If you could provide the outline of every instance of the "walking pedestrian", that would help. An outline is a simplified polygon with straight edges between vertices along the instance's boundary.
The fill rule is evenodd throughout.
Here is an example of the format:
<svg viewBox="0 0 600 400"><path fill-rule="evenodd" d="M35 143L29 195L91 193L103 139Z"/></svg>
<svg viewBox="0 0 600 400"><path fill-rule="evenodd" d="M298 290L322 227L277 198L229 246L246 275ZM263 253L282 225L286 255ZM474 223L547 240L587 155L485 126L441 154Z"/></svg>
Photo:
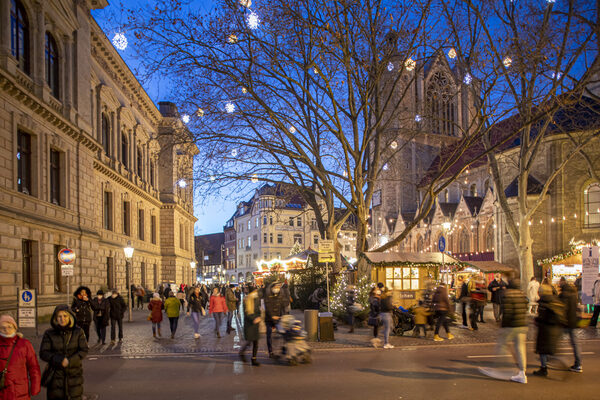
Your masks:
<svg viewBox="0 0 600 400"><path fill-rule="evenodd" d="M253 286L248 287L249 294L245 296L244 303L244 333L245 343L240 350L239 354L240 358L243 362L247 362L244 353L251 342L252 344L252 353L251 364L254 366L259 366L260 364L257 360L257 356L259 337L259 325L261 320L260 299L258 295L258 290Z"/></svg>
<svg viewBox="0 0 600 400"><path fill-rule="evenodd" d="M104 297L104 293L101 289L97 291L97 296L91 302L93 313L93 317L97 335L98 337L97 344L101 343L103 345L105 344L106 336L106 328L109 323L109 319L110 305L108 300Z"/></svg>
<svg viewBox="0 0 600 400"><path fill-rule="evenodd" d="M225 297L227 309L227 328L226 330L227 334L234 330L232 327L232 322L235 310L237 309L237 299L233 290L234 286L235 285L231 284L226 288Z"/></svg>
<svg viewBox="0 0 600 400"><path fill-rule="evenodd" d="M543 283L540 287L540 297L538 305L538 315L535 320L538 330L536 340L536 353L539 354L541 366L539 370L534 371L533 375L540 376L548 376L547 362L556 353L557 344L561 334L562 326L566 324L565 307L558 299L554 293L551 286Z"/></svg>
<svg viewBox="0 0 600 400"><path fill-rule="evenodd" d="M428 316L432 313L424 307L424 302L421 300L419 300L418 304L413 310L414 320L415 326L413 330L413 337L420 337L420 331L422 328L424 338L428 337L427 336L427 327L426 327Z"/></svg>
<svg viewBox="0 0 600 400"><path fill-rule="evenodd" d="M204 302L203 296L201 292L200 287L195 287L193 292L190 294L187 307L187 315L189 316L191 311L194 329L194 338L197 339L201 337L200 332L199 334L200 317L206 315L206 312L203 306Z"/></svg>
<svg viewBox="0 0 600 400"><path fill-rule="evenodd" d="M185 311L185 304L186 298L184 290L180 287L176 295L176 298L179 300L180 304L180 309Z"/></svg>
<svg viewBox="0 0 600 400"><path fill-rule="evenodd" d="M436 321L436 325L434 335L434 341L443 341L444 339L439 336L439 331L441 326L443 326L446 332L448 340L454 339L454 337L450 332L449 328L449 324L447 316L450 309L450 303L447 288L445 284L441 283L437 288L435 293L433 297L433 304Z"/></svg>
<svg viewBox="0 0 600 400"><path fill-rule="evenodd" d="M32 345L29 340L25 339L18 329L16 322L11 316L5 314L0 317L0 370L6 370L3 374L3 386L0 390L0 399L5 400L18 400L16 399L28 400L37 395L40 391L40 369L36 355Z"/></svg>
<svg viewBox="0 0 600 400"><path fill-rule="evenodd" d="M593 288L593 299L594 305L593 314L589 326L592 328L596 328L598 319L600 315L600 275L599 273L598 278L594 283Z"/></svg>
<svg viewBox="0 0 600 400"><path fill-rule="evenodd" d="M352 285L348 285L346 289L346 300L345 304L347 319L350 326L349 334L354 332L354 313L353 308L356 301L355 294L355 287Z"/></svg>
<svg viewBox="0 0 600 400"><path fill-rule="evenodd" d="M527 324L527 299L524 294L520 289L520 280L516 279L510 279L504 293L501 305L501 326L497 346L497 355L504 356L507 352L508 344L512 345L511 352L519 370L517 374L510 377L510 380L521 383L527 383L526 368L526 339L528 327ZM498 374L495 370L480 368L480 371L489 376L496 378Z"/></svg>
<svg viewBox="0 0 600 400"><path fill-rule="evenodd" d="M272 332L284 312L285 303L281 291L281 284L278 282L274 282L265 289L264 299L265 311L266 338L269 357L271 358L275 358L272 346Z"/></svg>
<svg viewBox="0 0 600 400"><path fill-rule="evenodd" d="M67 305L60 305L55 308L51 320L51 328L46 331L42 339L39 355L40 359L48 363L47 368L44 372L44 377L48 377L48 381L44 382L47 388L47 400L55 400L81 400L83 395L83 365L82 360L87 356L89 349L83 330L75 324L74 314L69 310Z"/></svg>
<svg viewBox="0 0 600 400"><path fill-rule="evenodd" d="M463 276L459 276L458 279L459 284L458 287L459 293L458 300L461 306L462 325L458 327L464 329L468 329L467 311L467 307L470 302L470 297L468 291L468 285L467 281Z"/></svg>
<svg viewBox="0 0 600 400"><path fill-rule="evenodd" d="M222 321L223 317L228 310L225 299L218 287L214 287L209 302L209 312L213 317L215 321L215 333L217 338L221 338L220 332L220 328Z"/></svg>
<svg viewBox="0 0 600 400"><path fill-rule="evenodd" d="M471 326L470 330L478 330L477 322L481 312L482 307L484 307L486 293L485 289L486 285L482 275L473 274L469 282L468 287L469 294L471 298L471 303L470 301L471 309Z"/></svg>
<svg viewBox="0 0 600 400"><path fill-rule="evenodd" d="M136 285L132 283L130 286L129 293L130 300L133 308L135 304L135 294L137 290L137 286Z"/></svg>
<svg viewBox="0 0 600 400"><path fill-rule="evenodd" d="M378 338L378 329L381 324L380 309L381 311L381 291L377 287L373 287L369 294L369 304L370 308L369 312L368 325L373 326L373 337L371 340L371 344L376 348L380 346L381 342Z"/></svg>
<svg viewBox="0 0 600 400"><path fill-rule="evenodd" d="M155 338L158 333L158 337L161 337L161 323L163 318L162 315L162 311L164 308L164 304L160 297L160 294L157 292L152 294L153 296L148 305L148 310L150 310L150 314L148 317L152 324L152 328L153 336Z"/></svg>
<svg viewBox="0 0 600 400"><path fill-rule="evenodd" d="M564 330L569 337L573 350L575 362L570 368L571 371L580 373L583 371L581 358L575 330L578 328L577 307L578 303L578 296L576 287L568 282L565 277L561 277L559 283L560 290L559 299L565 306L566 320L566 326Z"/></svg>
<svg viewBox="0 0 600 400"><path fill-rule="evenodd" d="M140 285L138 285L136 289L135 293L137 300L137 307L139 310L143 310L144 309L143 302L144 298L146 295L145 289Z"/></svg>
<svg viewBox="0 0 600 400"><path fill-rule="evenodd" d="M127 308L126 304L122 296L118 293L118 289L112 289L112 293L109 299L110 309L111 338L111 345L115 345L116 335L116 329L118 325L118 337L120 343L123 339L123 320L125 312Z"/></svg>
<svg viewBox="0 0 600 400"><path fill-rule="evenodd" d="M503 293L506 288L506 283L502 280L502 276L500 273L496 273L494 281L493 279L488 286L488 290L491 294L491 301L493 305L493 311L494 317L496 322L500 322L501 318L501 304Z"/></svg>
<svg viewBox="0 0 600 400"><path fill-rule="evenodd" d="M539 293L540 284L535 277L532 277L528 284L527 291L527 295L529 303L529 314L537 314L537 306L539 298Z"/></svg>
<svg viewBox="0 0 600 400"><path fill-rule="evenodd" d="M169 297L165 300L164 307L166 313L169 320L170 325L171 339L174 338L177 330L179 317L180 313L180 307L181 303L175 296L172 291L169 291Z"/></svg>
<svg viewBox="0 0 600 400"><path fill-rule="evenodd" d="M391 292L386 289L388 288L383 288L381 291L381 303L380 314L383 325L384 341L383 349L391 349L395 347L389 342L389 338L393 324L392 313L394 307L392 304L392 296Z"/></svg>
<svg viewBox="0 0 600 400"><path fill-rule="evenodd" d="M80 286L74 293L74 298L71 307L76 319L76 324L83 329L87 341L89 342L90 327L92 320L92 310L90 301L91 299L91 290L85 286Z"/></svg>

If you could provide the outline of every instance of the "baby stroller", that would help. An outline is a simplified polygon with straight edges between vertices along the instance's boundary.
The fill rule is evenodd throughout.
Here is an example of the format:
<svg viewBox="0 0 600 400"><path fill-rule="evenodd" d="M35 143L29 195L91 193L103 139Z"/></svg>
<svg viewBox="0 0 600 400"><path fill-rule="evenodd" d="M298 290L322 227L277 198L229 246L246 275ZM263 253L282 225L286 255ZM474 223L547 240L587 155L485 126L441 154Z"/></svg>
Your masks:
<svg viewBox="0 0 600 400"><path fill-rule="evenodd" d="M306 333L302 328L301 321L295 320L293 316L289 315L285 315L281 317L280 321L277 325L277 332L283 336L284 343L280 360L285 361L291 365L296 365L301 362L306 363L312 363L311 350L306 340Z"/></svg>
<svg viewBox="0 0 600 400"><path fill-rule="evenodd" d="M402 336L405 331L409 331L413 329L415 325L414 322L414 316L408 310L400 306L393 310L392 316L394 325L393 326L393 334L397 336Z"/></svg>

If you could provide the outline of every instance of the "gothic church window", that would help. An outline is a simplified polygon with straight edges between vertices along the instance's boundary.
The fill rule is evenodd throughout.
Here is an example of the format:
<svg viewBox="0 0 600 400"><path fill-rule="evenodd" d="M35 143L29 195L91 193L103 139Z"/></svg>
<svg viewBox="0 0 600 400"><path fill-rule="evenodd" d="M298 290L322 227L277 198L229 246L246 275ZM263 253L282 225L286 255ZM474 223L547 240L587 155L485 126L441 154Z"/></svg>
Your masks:
<svg viewBox="0 0 600 400"><path fill-rule="evenodd" d="M470 250L470 242L469 233L468 233L466 228L460 232L459 243L459 253L468 253Z"/></svg>
<svg viewBox="0 0 600 400"><path fill-rule="evenodd" d="M594 228L600 226L600 184L594 183L587 187L584 191L584 206L585 214L584 227L589 228Z"/></svg>
<svg viewBox="0 0 600 400"><path fill-rule="evenodd" d="M430 124L431 133L441 134L451 136L456 136L457 129L455 125L456 121L456 100L450 92L450 81L445 74L438 72L433 75L428 84L426 95L426 109Z"/></svg>

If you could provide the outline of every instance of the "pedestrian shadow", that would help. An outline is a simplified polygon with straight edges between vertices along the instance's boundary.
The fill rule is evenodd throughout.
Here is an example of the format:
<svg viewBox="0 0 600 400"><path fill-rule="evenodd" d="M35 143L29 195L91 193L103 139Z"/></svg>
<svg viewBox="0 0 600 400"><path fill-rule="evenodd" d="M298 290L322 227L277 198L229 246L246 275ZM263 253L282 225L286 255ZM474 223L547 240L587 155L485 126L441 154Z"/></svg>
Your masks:
<svg viewBox="0 0 600 400"><path fill-rule="evenodd" d="M369 368L360 368L356 370L359 372L370 373L393 378L416 379L443 380L454 380L462 378L465 379L485 379L482 375L478 373L477 368L460 368L438 367L427 367L429 368L442 370L439 372L413 371L399 371L381 370Z"/></svg>

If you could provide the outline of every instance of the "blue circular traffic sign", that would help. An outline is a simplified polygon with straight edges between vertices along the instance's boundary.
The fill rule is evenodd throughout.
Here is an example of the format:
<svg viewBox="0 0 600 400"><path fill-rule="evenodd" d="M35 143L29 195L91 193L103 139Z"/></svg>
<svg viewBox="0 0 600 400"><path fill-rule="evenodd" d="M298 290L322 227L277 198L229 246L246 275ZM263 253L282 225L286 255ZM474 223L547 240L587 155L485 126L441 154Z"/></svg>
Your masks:
<svg viewBox="0 0 600 400"><path fill-rule="evenodd" d="M27 291L23 291L21 296L23 301L23 302L27 303L31 302L33 298L33 294L29 291L25 290Z"/></svg>
<svg viewBox="0 0 600 400"><path fill-rule="evenodd" d="M446 241L444 236L441 236L438 241L438 248L440 252L444 252L446 245Z"/></svg>

